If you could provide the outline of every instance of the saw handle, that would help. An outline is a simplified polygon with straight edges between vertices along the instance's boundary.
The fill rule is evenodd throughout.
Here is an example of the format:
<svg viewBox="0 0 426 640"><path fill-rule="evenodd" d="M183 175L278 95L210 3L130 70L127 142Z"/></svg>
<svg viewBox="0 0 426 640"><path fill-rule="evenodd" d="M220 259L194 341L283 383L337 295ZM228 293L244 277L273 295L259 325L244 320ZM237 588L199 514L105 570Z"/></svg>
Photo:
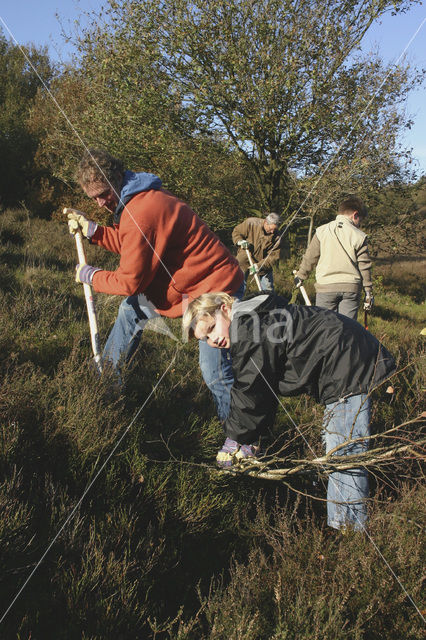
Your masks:
<svg viewBox="0 0 426 640"><path fill-rule="evenodd" d="M305 303L307 306L311 306L311 303L306 291L303 285L301 285L297 288L299 288L301 292L304 299ZM294 276L297 272L295 269L293 272Z"/></svg>
<svg viewBox="0 0 426 640"><path fill-rule="evenodd" d="M246 252L250 267L252 267L254 264L250 251L246 248L245 250ZM258 287L259 291L262 291L262 286L261 288L260 280L257 273L255 273L254 276L255 281Z"/></svg>

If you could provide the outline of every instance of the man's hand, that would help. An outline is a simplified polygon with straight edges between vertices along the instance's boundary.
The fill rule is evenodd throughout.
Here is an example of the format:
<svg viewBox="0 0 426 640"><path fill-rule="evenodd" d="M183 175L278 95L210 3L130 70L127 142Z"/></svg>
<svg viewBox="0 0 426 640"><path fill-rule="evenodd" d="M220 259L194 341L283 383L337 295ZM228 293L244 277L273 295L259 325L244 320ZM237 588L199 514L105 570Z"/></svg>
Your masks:
<svg viewBox="0 0 426 640"><path fill-rule="evenodd" d="M371 292L366 292L365 296L364 307L364 311L370 312L372 309L374 302L374 297Z"/></svg>
<svg viewBox="0 0 426 640"><path fill-rule="evenodd" d="M100 269L86 264L84 265L79 265L79 263L76 267L75 280L77 283L88 284L92 284L93 277L96 272L102 270Z"/></svg>
<svg viewBox="0 0 426 640"><path fill-rule="evenodd" d="M244 239L242 239L237 241L237 246L238 246L242 249L249 249L250 245L248 241Z"/></svg>
<svg viewBox="0 0 426 640"><path fill-rule="evenodd" d="M294 279L294 285L297 289L298 288L303 285L303 280L297 276L295 276Z"/></svg>
<svg viewBox="0 0 426 640"><path fill-rule="evenodd" d="M249 267L249 274L254 275L258 273L259 272L259 268L257 264L253 264L253 265Z"/></svg>
<svg viewBox="0 0 426 640"><path fill-rule="evenodd" d="M94 222L90 220L83 214L79 212L74 211L68 213L68 225L70 233L74 235L80 230L84 236L89 239L92 237L96 230L98 225Z"/></svg>
<svg viewBox="0 0 426 640"><path fill-rule="evenodd" d="M223 467L230 467L233 465L238 464L242 459L249 458L254 458L260 453L260 448L257 444L241 445L237 442L227 437L222 447L218 453L216 459L218 466Z"/></svg>

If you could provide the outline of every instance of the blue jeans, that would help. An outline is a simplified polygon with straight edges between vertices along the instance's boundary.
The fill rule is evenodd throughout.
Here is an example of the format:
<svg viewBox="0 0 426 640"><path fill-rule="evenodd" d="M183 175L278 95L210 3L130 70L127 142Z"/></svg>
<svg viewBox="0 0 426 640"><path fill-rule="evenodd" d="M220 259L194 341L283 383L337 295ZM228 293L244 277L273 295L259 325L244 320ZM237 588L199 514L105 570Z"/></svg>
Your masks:
<svg viewBox="0 0 426 640"><path fill-rule="evenodd" d="M212 394L215 403L218 416L221 422L225 421L229 413L230 407L230 393L233 382L233 376L232 363L229 349L220 349L211 347L204 341L199 341L199 364L204 381Z"/></svg>
<svg viewBox="0 0 426 640"><path fill-rule="evenodd" d="M368 439L342 446L347 440L368 437L370 433L370 419L371 407L370 398L365 394L361 394L342 399L326 406L323 422L323 438L327 454L339 445L340 447L333 455L360 454L368 449ZM356 530L363 530L367 517L367 501L369 493L368 472L360 467L339 472L332 473L329 477L327 499L328 526L338 529L348 526Z"/></svg>
<svg viewBox="0 0 426 640"><path fill-rule="evenodd" d="M262 291L269 291L274 292L274 288L273 273L272 269L263 275L259 276L260 284ZM246 286L249 273L250 272L246 271L244 281L244 292L246 287Z"/></svg>
<svg viewBox="0 0 426 640"><path fill-rule="evenodd" d="M120 364L129 362L138 347L144 328L150 319L155 319L152 329L164 333L177 340L164 321L149 301L142 293L137 296L130 296L121 303L115 323L106 342L103 354L103 360L110 363L119 375ZM219 349L209 346L206 342L199 341L199 362L203 378L213 396L219 419L223 422L228 415L230 406L230 392L233 382L232 368L229 350ZM244 283L233 295L240 300L244 293Z"/></svg>
<svg viewBox="0 0 426 640"><path fill-rule="evenodd" d="M159 317L153 306L143 294L136 296L131 296L127 298L121 303L116 320L107 340L103 353L103 359L110 362L118 372L121 364L129 362L138 347L143 331L149 319Z"/></svg>

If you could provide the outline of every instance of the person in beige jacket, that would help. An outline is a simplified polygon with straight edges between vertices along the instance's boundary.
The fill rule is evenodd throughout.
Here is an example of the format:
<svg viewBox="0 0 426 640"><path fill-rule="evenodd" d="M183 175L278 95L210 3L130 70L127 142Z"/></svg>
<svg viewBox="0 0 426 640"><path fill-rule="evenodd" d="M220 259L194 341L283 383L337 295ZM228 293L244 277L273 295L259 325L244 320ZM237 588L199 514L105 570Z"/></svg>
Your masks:
<svg viewBox="0 0 426 640"><path fill-rule="evenodd" d="M319 227L316 232L304 255L299 268L295 275L295 285L299 287L308 276L312 269L316 266L316 306L336 311L356 321L362 287L365 291L365 298L364 309L370 311L374 301L371 274L371 260L369 255L366 234L359 228L362 222L367 216L367 210L361 199L355 196L350 196L340 202L336 219Z"/></svg>
<svg viewBox="0 0 426 640"><path fill-rule="evenodd" d="M272 267L274 263L278 261L280 256L280 237L278 233L278 227L280 219L277 213L269 213L265 219L254 217L247 218L241 223L235 227L232 233L232 241L238 247L237 258L240 267L244 273L246 283L249 274L254 275L258 273L262 290L274 292ZM250 251L254 262L254 266L250 267L246 249Z"/></svg>

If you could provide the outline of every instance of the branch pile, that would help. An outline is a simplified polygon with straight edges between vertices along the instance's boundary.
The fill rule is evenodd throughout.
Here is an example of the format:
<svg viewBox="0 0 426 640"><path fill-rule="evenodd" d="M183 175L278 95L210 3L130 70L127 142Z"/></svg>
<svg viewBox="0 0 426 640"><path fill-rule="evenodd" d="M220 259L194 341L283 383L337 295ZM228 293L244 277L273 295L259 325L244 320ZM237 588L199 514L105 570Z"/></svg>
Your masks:
<svg viewBox="0 0 426 640"><path fill-rule="evenodd" d="M426 412L415 418L381 433L372 435L361 440L369 442L370 448L362 453L350 455L339 455L339 450L359 442L361 439L349 439L324 456L308 458L302 458L290 455L286 456L284 448L277 453L265 455L256 459L246 459L242 460L231 468L222 470L221 472L247 475L266 480L278 481L291 479L292 477L313 474L325 477L336 471L343 471L356 468L366 468L371 472L388 471L392 468L407 467L413 463L418 463L419 467L425 462L426 442L426 436L422 428L426 421Z"/></svg>

